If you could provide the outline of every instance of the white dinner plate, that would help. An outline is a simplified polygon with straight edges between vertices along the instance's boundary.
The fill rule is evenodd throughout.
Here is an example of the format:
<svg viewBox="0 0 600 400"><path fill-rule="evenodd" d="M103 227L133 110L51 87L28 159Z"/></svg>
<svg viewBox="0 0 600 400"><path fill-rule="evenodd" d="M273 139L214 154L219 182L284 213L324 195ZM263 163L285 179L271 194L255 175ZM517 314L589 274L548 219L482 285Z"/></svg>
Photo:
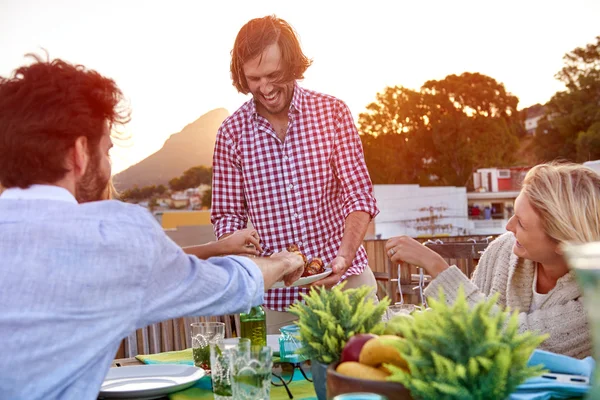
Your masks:
<svg viewBox="0 0 600 400"><path fill-rule="evenodd" d="M290 286L291 287L304 286L324 278L332 273L332 269L326 267L325 272L307 277L303 277L299 279ZM279 281L274 284L271 288L284 288L286 287L283 281Z"/></svg>
<svg viewBox="0 0 600 400"><path fill-rule="evenodd" d="M279 343L279 339L280 335L278 334L267 334L267 345L272 348L273 355L278 356L280 351ZM240 338L228 338L224 339L225 349L235 346L238 342Z"/></svg>
<svg viewBox="0 0 600 400"><path fill-rule="evenodd" d="M109 370L100 389L99 397L109 399L123 399L140 398L147 399L161 397L167 394L188 388L192 386L205 375L205 371L194 366L170 364L154 364L152 365L142 365L136 366L114 367Z"/></svg>

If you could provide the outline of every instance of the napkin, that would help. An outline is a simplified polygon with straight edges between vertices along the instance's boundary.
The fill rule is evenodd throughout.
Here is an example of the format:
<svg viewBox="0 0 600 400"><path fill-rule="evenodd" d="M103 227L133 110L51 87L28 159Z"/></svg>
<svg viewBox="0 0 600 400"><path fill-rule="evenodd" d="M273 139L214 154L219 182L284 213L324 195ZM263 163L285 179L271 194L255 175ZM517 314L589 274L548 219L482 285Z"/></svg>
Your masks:
<svg viewBox="0 0 600 400"><path fill-rule="evenodd" d="M192 350L191 348L185 350L166 352L156 354L142 355L137 355L136 359L146 364L175 364L194 365Z"/></svg>
<svg viewBox="0 0 600 400"><path fill-rule="evenodd" d="M511 394L509 400L532 400L563 399L575 397L582 397L590 390L590 385L584 385L571 383L557 382L556 380L542 377L530 378L518 387L515 393ZM541 365L546 369L554 373L578 375L586 376L590 379L595 367L595 362L590 356L582 360L542 350L536 349L530 358L528 363L530 366Z"/></svg>

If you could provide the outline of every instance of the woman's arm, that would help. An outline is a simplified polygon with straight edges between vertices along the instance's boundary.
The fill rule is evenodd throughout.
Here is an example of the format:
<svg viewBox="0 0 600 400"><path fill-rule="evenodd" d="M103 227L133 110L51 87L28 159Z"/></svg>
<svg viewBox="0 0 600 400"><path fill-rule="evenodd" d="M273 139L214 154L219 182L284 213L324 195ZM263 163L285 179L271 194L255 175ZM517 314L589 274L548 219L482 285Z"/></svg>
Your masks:
<svg viewBox="0 0 600 400"><path fill-rule="evenodd" d="M260 239L255 229L243 229L234 232L234 233L220 240L200 245L184 247L183 249L186 254L194 255L201 259L207 259L214 256L235 255L259 255L262 250L260 243Z"/></svg>

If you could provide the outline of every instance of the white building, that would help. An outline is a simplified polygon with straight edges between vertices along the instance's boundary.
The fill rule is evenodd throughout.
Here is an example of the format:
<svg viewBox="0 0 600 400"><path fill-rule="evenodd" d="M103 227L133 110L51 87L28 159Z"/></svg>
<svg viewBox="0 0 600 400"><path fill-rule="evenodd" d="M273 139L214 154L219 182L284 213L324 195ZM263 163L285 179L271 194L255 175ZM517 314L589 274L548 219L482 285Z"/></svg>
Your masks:
<svg viewBox="0 0 600 400"><path fill-rule="evenodd" d="M380 211L374 222L374 235L384 239L404 234L412 237L425 236L452 236L468 234L469 226L466 187L421 187L417 185L374 185L374 192Z"/></svg>
<svg viewBox="0 0 600 400"><path fill-rule="evenodd" d="M524 110L526 114L525 121L525 129L528 135L535 135L536 130L540 119L545 115L545 107L539 104L535 105L530 107Z"/></svg>

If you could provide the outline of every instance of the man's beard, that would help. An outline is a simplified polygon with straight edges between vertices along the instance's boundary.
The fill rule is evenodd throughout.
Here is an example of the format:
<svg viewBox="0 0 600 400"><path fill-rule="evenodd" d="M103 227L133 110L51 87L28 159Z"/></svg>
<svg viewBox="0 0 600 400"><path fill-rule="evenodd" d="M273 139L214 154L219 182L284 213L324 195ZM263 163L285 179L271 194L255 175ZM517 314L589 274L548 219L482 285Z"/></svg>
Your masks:
<svg viewBox="0 0 600 400"><path fill-rule="evenodd" d="M109 176L102 176L100 169L100 157L92 157L92 158L84 174L76 185L76 200L80 203L98 201L104 199L104 194L107 188Z"/></svg>

